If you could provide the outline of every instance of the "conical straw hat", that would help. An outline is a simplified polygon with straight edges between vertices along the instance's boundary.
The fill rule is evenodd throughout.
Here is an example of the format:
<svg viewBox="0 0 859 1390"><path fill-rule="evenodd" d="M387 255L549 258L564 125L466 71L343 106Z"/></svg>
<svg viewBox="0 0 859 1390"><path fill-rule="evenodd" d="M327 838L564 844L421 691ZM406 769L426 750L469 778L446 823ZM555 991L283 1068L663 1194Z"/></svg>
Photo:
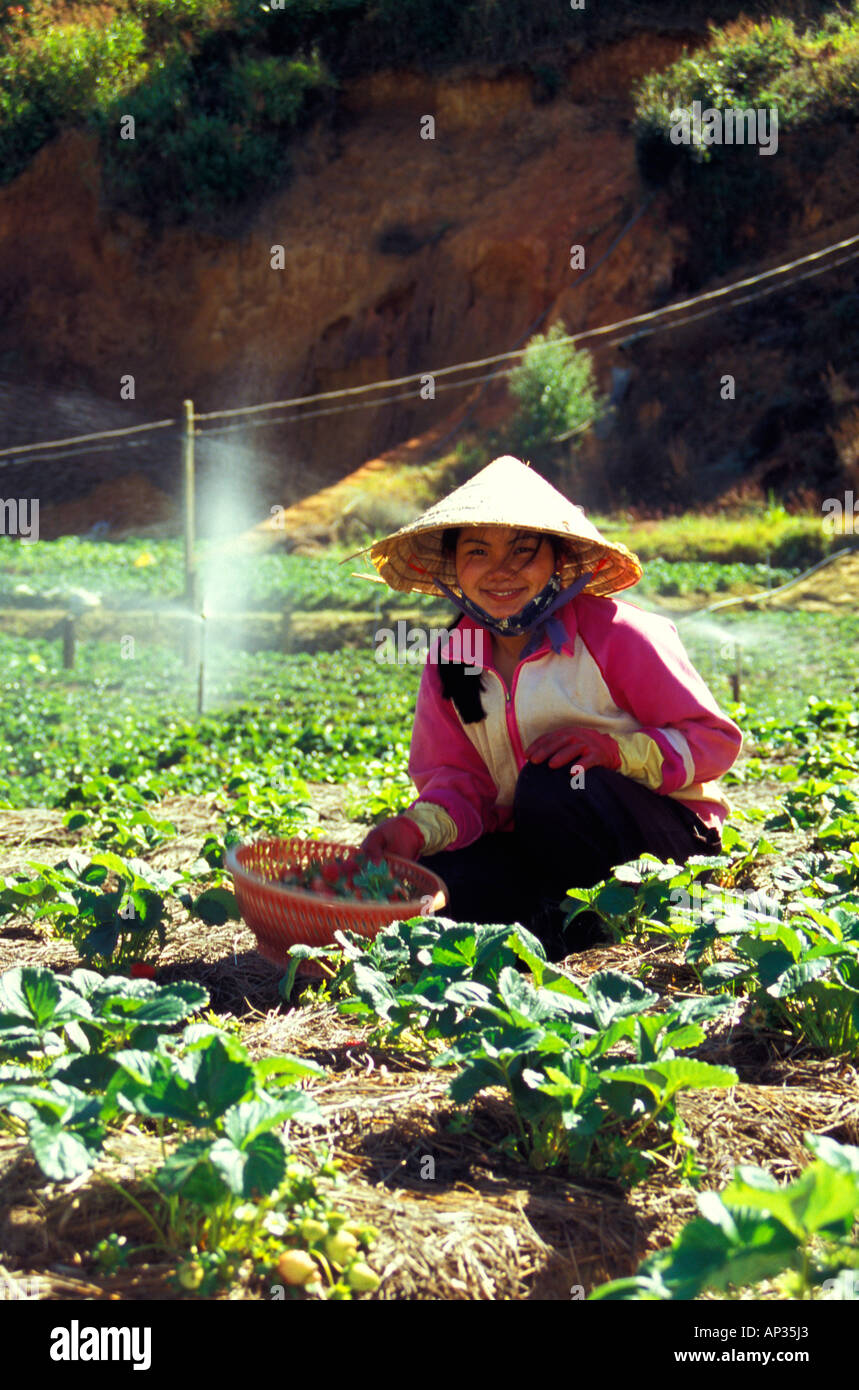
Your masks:
<svg viewBox="0 0 859 1390"><path fill-rule="evenodd" d="M378 573L394 590L440 594L433 581L434 576L450 587L458 587L454 557L442 549L442 535L446 528L501 526L553 535L564 542L565 558L559 567L562 588L570 585L580 574L599 569L582 592L604 596L635 585L643 574L639 559L622 544L607 541L581 510L529 466L512 456L501 456L408 525L354 554L369 554Z"/></svg>

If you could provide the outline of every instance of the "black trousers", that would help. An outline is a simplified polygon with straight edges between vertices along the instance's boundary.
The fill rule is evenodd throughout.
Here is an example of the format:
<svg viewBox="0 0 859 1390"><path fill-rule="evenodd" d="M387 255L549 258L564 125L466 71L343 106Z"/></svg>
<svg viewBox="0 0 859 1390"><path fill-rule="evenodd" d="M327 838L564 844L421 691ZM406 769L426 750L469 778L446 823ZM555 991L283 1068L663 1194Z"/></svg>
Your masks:
<svg viewBox="0 0 859 1390"><path fill-rule="evenodd" d="M420 862L440 876L448 888L450 901L443 914L456 921L482 924L521 922L543 941L550 959L557 959L602 939L595 913L583 913L563 931L561 905L570 887L590 887L611 876L613 868L646 852L684 864L692 854L717 854L722 844L718 830L706 827L696 814L675 799L657 793L615 771L597 767L585 771L583 787L572 788L569 767L553 769L546 763L528 763L519 774L514 798L512 830L485 834L471 845L422 857Z"/></svg>

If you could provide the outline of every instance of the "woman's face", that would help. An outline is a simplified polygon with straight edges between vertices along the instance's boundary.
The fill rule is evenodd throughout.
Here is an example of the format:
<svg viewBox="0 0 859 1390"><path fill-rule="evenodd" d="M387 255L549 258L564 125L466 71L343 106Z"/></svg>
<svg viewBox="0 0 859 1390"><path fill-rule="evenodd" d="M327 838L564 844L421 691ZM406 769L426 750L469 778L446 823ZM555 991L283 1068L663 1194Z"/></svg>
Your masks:
<svg viewBox="0 0 859 1390"><path fill-rule="evenodd" d="M464 594L494 617L501 618L517 613L545 587L555 570L554 552L550 541L543 535L507 527L462 528L457 539L456 558L457 580Z"/></svg>

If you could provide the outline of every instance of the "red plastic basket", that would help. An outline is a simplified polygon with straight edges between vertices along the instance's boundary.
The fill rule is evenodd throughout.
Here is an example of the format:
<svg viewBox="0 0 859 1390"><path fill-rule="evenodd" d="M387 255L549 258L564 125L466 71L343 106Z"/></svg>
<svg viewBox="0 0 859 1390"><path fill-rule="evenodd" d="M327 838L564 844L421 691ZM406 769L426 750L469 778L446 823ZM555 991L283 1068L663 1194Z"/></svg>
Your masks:
<svg viewBox="0 0 859 1390"><path fill-rule="evenodd" d="M409 902L387 903L320 897L276 882L282 871L304 868L311 858L326 863L344 861L356 853L356 847L324 841L295 838L262 840L237 846L226 852L226 868L232 873L235 893L243 919L255 934L260 955L285 969L290 963L289 948L299 943L314 946L336 945L333 932L343 929L370 938L391 922L436 912L448 903L447 887L437 875L404 857L386 854L381 857L410 894ZM323 978L325 971L314 961L302 961L298 973L305 978ZM427 896L433 899L431 909L426 904Z"/></svg>

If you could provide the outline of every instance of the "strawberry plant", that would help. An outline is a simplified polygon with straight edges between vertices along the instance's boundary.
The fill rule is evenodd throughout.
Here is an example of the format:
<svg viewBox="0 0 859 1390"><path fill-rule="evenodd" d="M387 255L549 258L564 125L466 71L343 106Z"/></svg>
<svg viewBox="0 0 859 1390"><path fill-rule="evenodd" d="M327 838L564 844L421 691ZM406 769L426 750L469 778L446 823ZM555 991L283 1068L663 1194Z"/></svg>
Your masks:
<svg viewBox="0 0 859 1390"><path fill-rule="evenodd" d="M60 799L59 805L68 809L62 823L69 829L82 832L81 839L102 848L125 854L145 851L175 836L178 830L170 820L156 818L146 806L146 800L157 799L151 791L148 797L136 787L118 784L109 777L99 777L80 784L73 784Z"/></svg>
<svg viewBox="0 0 859 1390"><path fill-rule="evenodd" d="M691 1087L732 1085L738 1080L734 1071L676 1057L676 1050L697 1046L705 1037L701 1022L719 1014L731 1001L712 998L693 999L660 1015L648 1013L659 997L625 974L598 971L584 986L546 962L542 944L521 926L456 924L433 917L392 924L371 942L339 932L340 949L293 947L292 979L300 958L342 959L331 986L348 994L338 1008L351 1016L380 1018L386 1041L398 1040L406 1030L430 1041L448 1040L448 1049L433 1056L433 1065L458 1067L448 1092L457 1104L466 1104L487 1087L502 1086L509 1093L516 1130L509 1147L514 1155L541 1169L563 1163L617 1176L639 1176L650 1159L630 1145L650 1129L667 1147L689 1146L674 1103L678 1091ZM530 970L534 984L523 977L516 965Z"/></svg>
<svg viewBox="0 0 859 1390"><path fill-rule="evenodd" d="M793 916L789 922L747 917L739 931L735 925L733 948L739 959L718 962L704 969L702 980L707 988L742 985L749 992L751 1004L770 1026L786 1027L792 1034L831 1054L859 1052L859 912L854 904L831 907L828 913L806 904L802 916Z"/></svg>
<svg viewBox="0 0 859 1390"><path fill-rule="evenodd" d="M34 1156L47 1176L58 1182L90 1170L101 1151L114 1109L104 1093L118 1070L115 1049L134 1041L139 1048L154 1044L159 1028L180 1022L209 1001L205 989L187 982L164 986L117 977L106 979L92 971L78 970L63 978L48 970L19 968L0 975L0 1109L12 1118L6 1122L17 1133L26 1128Z"/></svg>
<svg viewBox="0 0 859 1390"><path fill-rule="evenodd" d="M784 1298L805 1299L824 1296L824 1286L856 1287L854 1271L859 1269L859 1243L853 1235L859 1211L859 1149L820 1135L806 1135L805 1144L817 1159L790 1183L781 1184L763 1168L748 1166L737 1167L732 1181L722 1192L703 1192L696 1197L701 1215L685 1225L670 1247L647 1257L634 1276L604 1284L590 1295L591 1300L691 1300L708 1290L734 1292L779 1277Z"/></svg>
<svg viewBox="0 0 859 1390"><path fill-rule="evenodd" d="M731 863L728 856L692 856L684 866L662 862L646 852L639 859L617 866L612 876L593 887L568 889L566 897L571 900L565 915L566 926L584 911L593 911L598 915L614 941L644 936L648 932L677 937L677 915L672 910L672 904L682 900L688 889L705 872L723 868Z"/></svg>
<svg viewBox="0 0 859 1390"><path fill-rule="evenodd" d="M450 1086L451 1098L462 1104L487 1086L503 1085L511 1096L518 1133L514 1148L535 1167L544 1168L561 1163L620 1178L639 1178L647 1168L652 1150L638 1151L634 1143L650 1129L671 1147L689 1144L673 1100L682 1089L735 1085L735 1070L677 1058L675 1050L697 1046L705 1037L699 1021L721 1012L720 1000L690 1000L676 1010L654 1016L644 1014L658 999L640 983L616 971L599 971L583 987L533 957L534 986L509 967L501 971L496 998L475 1003L474 1012L482 1028L463 1032L435 1064L459 1063L462 1069ZM630 1062L618 1058L614 1050L624 1044L633 1051Z"/></svg>
<svg viewBox="0 0 859 1390"><path fill-rule="evenodd" d="M72 941L83 959L102 968L129 969L164 943L166 899L173 894L195 915L210 923L239 918L235 896L226 887L214 886L194 897L187 888L195 882L196 873L157 870L140 859L125 860L108 850L89 856L75 849L58 866L30 863L37 876L17 875L0 889L0 916L18 912L33 921L48 921L57 935ZM106 881L113 874L117 887L109 888Z"/></svg>
<svg viewBox="0 0 859 1390"><path fill-rule="evenodd" d="M143 1196L124 1195L145 1217L155 1237L151 1247L185 1260L176 1273L180 1287L206 1294L235 1279L241 1263L246 1277L270 1277L285 1247L311 1250L316 1279L311 1293L344 1299L376 1288L377 1278L364 1259L376 1233L335 1213L319 1178L338 1181L337 1165L322 1155L315 1172L291 1154L281 1130L284 1123L321 1118L313 1098L294 1083L324 1075L317 1064L287 1055L252 1059L239 1039L210 1024L187 1022L181 1034L167 1032L209 1002L205 989L185 981L167 986L78 970L63 978L46 969L18 969L0 976L0 1121L11 1134L26 1135L34 1157L47 1178L62 1183L96 1168L106 1144L130 1114L160 1134L164 1156L161 1166L142 1181ZM99 1259L117 1262L117 1250L105 1247ZM124 1261L136 1252L122 1251Z"/></svg>

